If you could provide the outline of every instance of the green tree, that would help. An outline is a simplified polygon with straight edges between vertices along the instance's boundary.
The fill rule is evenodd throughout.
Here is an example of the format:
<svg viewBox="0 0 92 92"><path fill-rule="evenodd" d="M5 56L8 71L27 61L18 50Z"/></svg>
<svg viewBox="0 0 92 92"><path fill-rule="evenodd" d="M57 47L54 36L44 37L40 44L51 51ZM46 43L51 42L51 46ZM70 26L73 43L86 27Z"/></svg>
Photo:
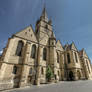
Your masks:
<svg viewBox="0 0 92 92"><path fill-rule="evenodd" d="M46 78L49 82L53 76L53 73L50 67L51 66L48 66L46 72Z"/></svg>

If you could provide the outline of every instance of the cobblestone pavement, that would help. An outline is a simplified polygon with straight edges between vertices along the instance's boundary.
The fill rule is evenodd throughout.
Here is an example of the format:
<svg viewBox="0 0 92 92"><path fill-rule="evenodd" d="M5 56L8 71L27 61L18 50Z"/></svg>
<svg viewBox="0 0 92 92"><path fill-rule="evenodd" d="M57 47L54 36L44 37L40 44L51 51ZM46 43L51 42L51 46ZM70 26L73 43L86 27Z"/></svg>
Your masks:
<svg viewBox="0 0 92 92"><path fill-rule="evenodd" d="M15 89L8 91L3 91L6 92L92 92L92 81L74 81L72 82L61 82L54 84L42 85L38 86L34 86L25 88Z"/></svg>

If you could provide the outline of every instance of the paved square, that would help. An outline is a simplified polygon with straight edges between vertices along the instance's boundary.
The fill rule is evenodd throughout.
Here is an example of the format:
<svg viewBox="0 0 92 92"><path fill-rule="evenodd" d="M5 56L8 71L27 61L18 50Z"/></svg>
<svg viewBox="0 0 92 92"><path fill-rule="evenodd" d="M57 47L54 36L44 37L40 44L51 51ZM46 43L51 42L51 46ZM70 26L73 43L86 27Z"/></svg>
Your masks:
<svg viewBox="0 0 92 92"><path fill-rule="evenodd" d="M8 92L92 92L92 81L74 81L72 82L60 82L56 84L43 85L30 87L31 88L26 88L14 89L10 91L5 91Z"/></svg>

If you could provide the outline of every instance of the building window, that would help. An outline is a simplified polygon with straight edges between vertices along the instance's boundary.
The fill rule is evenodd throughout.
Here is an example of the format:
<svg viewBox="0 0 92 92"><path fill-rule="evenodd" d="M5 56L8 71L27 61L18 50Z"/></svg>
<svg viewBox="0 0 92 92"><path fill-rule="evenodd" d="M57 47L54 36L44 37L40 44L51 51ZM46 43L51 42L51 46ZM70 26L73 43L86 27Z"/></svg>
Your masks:
<svg viewBox="0 0 92 92"><path fill-rule="evenodd" d="M43 50L43 60L46 60L47 54L47 49L45 47Z"/></svg>
<svg viewBox="0 0 92 92"><path fill-rule="evenodd" d="M52 45L54 45L54 42L52 42Z"/></svg>
<svg viewBox="0 0 92 92"><path fill-rule="evenodd" d="M67 59L69 64L71 62L70 58L70 54L68 52L67 55Z"/></svg>
<svg viewBox="0 0 92 92"><path fill-rule="evenodd" d="M31 56L34 60L35 59L36 53L36 45L32 45Z"/></svg>
<svg viewBox="0 0 92 92"><path fill-rule="evenodd" d="M59 55L57 51L57 63L59 63Z"/></svg>
<svg viewBox="0 0 92 92"><path fill-rule="evenodd" d="M42 66L41 71L42 76L44 74L44 70Z"/></svg>
<svg viewBox="0 0 92 92"><path fill-rule="evenodd" d="M75 53L75 59L78 64L77 54L75 51L74 55Z"/></svg>
<svg viewBox="0 0 92 92"><path fill-rule="evenodd" d="M29 73L30 74L32 74L32 68L30 68Z"/></svg>
<svg viewBox="0 0 92 92"><path fill-rule="evenodd" d="M22 51L24 43L21 41L19 41L18 44L17 48L16 53L17 56L21 56L22 55Z"/></svg>
<svg viewBox="0 0 92 92"><path fill-rule="evenodd" d="M13 68L13 74L16 74L17 72L17 67L15 65Z"/></svg>

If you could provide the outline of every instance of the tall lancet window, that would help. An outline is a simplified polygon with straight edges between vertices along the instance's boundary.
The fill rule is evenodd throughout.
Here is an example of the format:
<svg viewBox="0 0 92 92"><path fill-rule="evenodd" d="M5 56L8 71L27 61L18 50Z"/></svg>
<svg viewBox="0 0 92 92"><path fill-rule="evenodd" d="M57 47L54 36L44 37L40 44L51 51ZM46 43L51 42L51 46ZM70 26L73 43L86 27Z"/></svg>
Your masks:
<svg viewBox="0 0 92 92"><path fill-rule="evenodd" d="M34 45L36 44L32 45L31 56L34 60L36 56L36 45Z"/></svg>
<svg viewBox="0 0 92 92"><path fill-rule="evenodd" d="M22 54L23 47L24 43L21 41L19 41L18 44L17 48L16 53L17 56L21 56Z"/></svg>
<svg viewBox="0 0 92 92"><path fill-rule="evenodd" d="M43 60L46 60L47 56L47 49L45 47L43 50Z"/></svg>
<svg viewBox="0 0 92 92"><path fill-rule="evenodd" d="M57 51L57 63L59 63L59 53Z"/></svg>
<svg viewBox="0 0 92 92"><path fill-rule="evenodd" d="M70 54L68 52L67 55L67 60L69 64L71 62L70 58Z"/></svg>
<svg viewBox="0 0 92 92"><path fill-rule="evenodd" d="M75 51L75 59L78 64L77 54Z"/></svg>

